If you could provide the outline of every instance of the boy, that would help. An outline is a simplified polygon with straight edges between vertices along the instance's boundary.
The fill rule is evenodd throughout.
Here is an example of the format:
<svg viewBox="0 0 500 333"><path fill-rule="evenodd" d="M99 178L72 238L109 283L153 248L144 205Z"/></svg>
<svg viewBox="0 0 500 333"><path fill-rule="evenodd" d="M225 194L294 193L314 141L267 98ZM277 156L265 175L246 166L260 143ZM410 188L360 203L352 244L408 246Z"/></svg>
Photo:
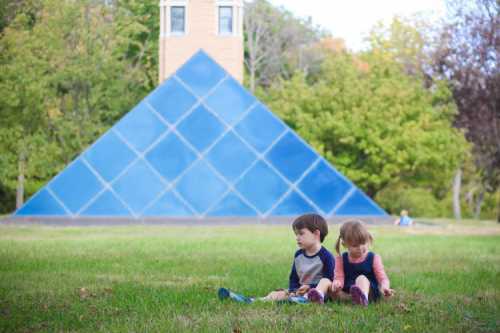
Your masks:
<svg viewBox="0 0 500 333"><path fill-rule="evenodd" d="M258 298L249 298L232 292L225 288L220 288L218 294L220 299L230 298L237 301L247 303L251 303L256 300L271 301L282 301L287 300L292 302L301 303L312 302L322 304L325 299L325 295L330 286L333 275L335 262L331 253L321 245L328 232L328 225L324 218L317 214L306 214L297 218L292 225L299 250L296 251L289 279L289 285L288 290L277 290L270 293L267 296Z"/></svg>

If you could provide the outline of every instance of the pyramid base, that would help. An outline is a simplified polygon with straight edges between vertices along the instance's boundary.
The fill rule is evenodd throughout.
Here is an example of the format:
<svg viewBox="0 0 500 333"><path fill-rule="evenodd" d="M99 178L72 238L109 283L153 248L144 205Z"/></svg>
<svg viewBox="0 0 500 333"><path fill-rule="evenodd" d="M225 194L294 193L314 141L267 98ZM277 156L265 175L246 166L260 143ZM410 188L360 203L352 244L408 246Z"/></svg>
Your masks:
<svg viewBox="0 0 500 333"><path fill-rule="evenodd" d="M296 216L273 216L265 218L249 217L228 217L184 218L162 217L155 218L151 217L145 218L115 217L77 217L73 218L63 217L31 216L27 217L13 216L8 216L0 220L0 224L5 225L40 225L63 226L111 226L115 225L119 226L128 225L170 225L189 226L212 225L251 225L255 224L274 225L290 225ZM369 224L389 224L394 221L394 217L390 216L334 216L326 219L331 224L340 224L348 220L357 219Z"/></svg>

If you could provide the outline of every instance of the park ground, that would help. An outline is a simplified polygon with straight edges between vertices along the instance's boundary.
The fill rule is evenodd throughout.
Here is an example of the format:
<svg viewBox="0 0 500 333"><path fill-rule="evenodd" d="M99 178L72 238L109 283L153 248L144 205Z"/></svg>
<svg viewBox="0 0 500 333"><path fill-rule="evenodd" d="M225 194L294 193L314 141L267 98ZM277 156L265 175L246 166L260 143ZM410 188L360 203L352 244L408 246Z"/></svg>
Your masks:
<svg viewBox="0 0 500 333"><path fill-rule="evenodd" d="M293 254L296 248L293 231L286 225L190 226L57 227L0 225L0 332L178 332L191 331L214 332L450 332L499 332L500 323L500 225L493 222L422 220L414 228L399 228L392 226L369 226L374 238L373 250L381 255L396 294L393 298L362 308L346 303L330 303L325 306L263 303L247 305L218 300L216 292L221 285L249 295L263 295L272 289L286 287ZM338 225L332 225L324 244L332 252L338 232Z"/></svg>

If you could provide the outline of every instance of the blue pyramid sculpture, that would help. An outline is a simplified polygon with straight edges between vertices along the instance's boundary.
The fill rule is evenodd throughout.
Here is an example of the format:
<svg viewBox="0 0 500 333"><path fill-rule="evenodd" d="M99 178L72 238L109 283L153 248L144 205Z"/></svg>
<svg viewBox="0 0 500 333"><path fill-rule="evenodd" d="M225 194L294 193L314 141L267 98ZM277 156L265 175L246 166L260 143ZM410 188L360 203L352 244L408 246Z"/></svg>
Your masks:
<svg viewBox="0 0 500 333"><path fill-rule="evenodd" d="M200 50L172 76L158 87L20 208L14 216L65 217L128 217L137 218L160 217L223 217L228 216L251 217L293 216L307 212L316 212L328 217L337 216L387 216L383 210L318 154L291 129L272 113L204 52Z"/></svg>

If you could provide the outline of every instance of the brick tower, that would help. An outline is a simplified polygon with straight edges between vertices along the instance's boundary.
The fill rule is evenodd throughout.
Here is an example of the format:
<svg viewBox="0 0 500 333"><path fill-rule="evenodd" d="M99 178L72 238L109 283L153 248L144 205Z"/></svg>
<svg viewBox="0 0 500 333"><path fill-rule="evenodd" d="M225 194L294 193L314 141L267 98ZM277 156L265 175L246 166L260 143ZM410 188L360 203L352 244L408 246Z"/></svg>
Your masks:
<svg viewBox="0 0 500 333"><path fill-rule="evenodd" d="M230 74L241 83L243 79L243 0L160 0L160 38L159 55L160 59L159 82L161 83L172 74L194 54L197 50L202 49L214 59Z"/></svg>

